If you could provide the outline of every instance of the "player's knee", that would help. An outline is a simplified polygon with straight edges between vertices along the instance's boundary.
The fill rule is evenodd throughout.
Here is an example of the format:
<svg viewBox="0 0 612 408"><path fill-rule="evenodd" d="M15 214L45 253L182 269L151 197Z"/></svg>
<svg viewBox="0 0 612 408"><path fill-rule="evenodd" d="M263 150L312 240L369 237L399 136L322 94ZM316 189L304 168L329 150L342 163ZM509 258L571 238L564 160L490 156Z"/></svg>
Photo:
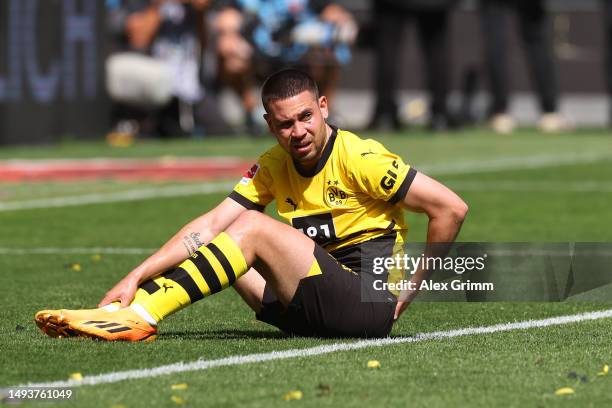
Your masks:
<svg viewBox="0 0 612 408"><path fill-rule="evenodd" d="M455 218L458 222L463 222L468 212L469 208L467 204L463 201L459 199L459 200L453 207L453 214Z"/></svg>
<svg viewBox="0 0 612 408"><path fill-rule="evenodd" d="M227 232L236 239L242 240L242 239L251 237L256 232L261 230L261 225L264 220L265 215L258 211L254 210L247 210L239 215L233 223L228 227Z"/></svg>
<svg viewBox="0 0 612 408"><path fill-rule="evenodd" d="M236 221L239 222L243 223L248 224L259 222L261 222L262 219L266 217L262 212L255 210L248 210L240 214Z"/></svg>

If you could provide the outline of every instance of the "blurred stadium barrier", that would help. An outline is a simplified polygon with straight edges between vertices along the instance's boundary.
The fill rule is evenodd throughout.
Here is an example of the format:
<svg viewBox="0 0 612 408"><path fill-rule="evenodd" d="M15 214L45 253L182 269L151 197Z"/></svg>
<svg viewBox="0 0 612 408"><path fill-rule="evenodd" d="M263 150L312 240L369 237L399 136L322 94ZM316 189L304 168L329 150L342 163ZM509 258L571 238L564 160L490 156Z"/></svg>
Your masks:
<svg viewBox="0 0 612 408"><path fill-rule="evenodd" d="M103 68L107 47L105 0L5 0L0 2L0 144L52 143L65 136L83 138L103 135L109 126L109 104L105 93ZM576 125L599 126L607 123L609 110L604 75L604 41L601 2L594 0L555 0L548 3L552 11L556 55L559 66L561 108ZM376 25L369 17L369 0L339 0L353 11L364 30L363 40L355 51L353 64L344 69L336 112L340 126L359 127L366 123L372 108L372 58L367 39ZM452 100L460 101L459 93L467 71L480 64L479 24L473 1L466 1L453 13L452 82L455 91ZM408 29L400 40L404 44L398 60L403 68L400 93L404 108L401 113L405 119L418 123L424 113L421 74L421 62L413 30ZM530 124L535 120L535 104L531 98L531 86L516 32L510 38L509 50L513 76L512 87L517 95L511 108L519 123ZM475 107L485 106L486 80L478 70L478 90ZM232 121L234 113L232 98L222 101L224 114Z"/></svg>

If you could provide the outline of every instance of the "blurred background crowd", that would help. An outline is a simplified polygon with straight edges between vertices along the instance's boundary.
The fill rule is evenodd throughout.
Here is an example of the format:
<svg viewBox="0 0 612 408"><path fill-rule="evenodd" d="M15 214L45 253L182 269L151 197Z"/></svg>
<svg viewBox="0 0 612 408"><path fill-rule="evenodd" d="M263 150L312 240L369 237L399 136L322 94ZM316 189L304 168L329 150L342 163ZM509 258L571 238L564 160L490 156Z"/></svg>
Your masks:
<svg viewBox="0 0 612 408"><path fill-rule="evenodd" d="M310 72L332 104L330 122L353 129L400 131L417 125L438 133L477 124L489 126L497 133L512 133L517 123L537 126L542 132L560 132L577 125L608 125L610 118L607 96L612 94L612 67L609 60L612 47L612 0L528 0L336 0L52 0L48 2L6 0L0 10L0 38L0 92L0 143L25 142L49 139L32 135L43 132L88 134L102 126L111 137L166 137L247 134L255 138L266 133L258 96L259 87L266 76L283 67L296 67ZM66 107L52 115L45 126L44 104ZM16 119L26 111L39 118L36 124L23 124ZM561 109L561 99L565 94L573 95ZM47 7L55 7L61 11L45 12ZM85 113L84 109L94 109L98 114ZM97 78L92 85L85 77ZM71 127L70 122L87 122Z"/></svg>

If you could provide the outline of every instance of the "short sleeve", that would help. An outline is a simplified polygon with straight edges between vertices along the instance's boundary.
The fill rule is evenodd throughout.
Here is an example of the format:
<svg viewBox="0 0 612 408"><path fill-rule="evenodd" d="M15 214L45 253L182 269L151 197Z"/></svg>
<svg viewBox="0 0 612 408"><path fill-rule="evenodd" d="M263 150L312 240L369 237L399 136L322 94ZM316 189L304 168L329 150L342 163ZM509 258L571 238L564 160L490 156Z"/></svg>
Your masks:
<svg viewBox="0 0 612 408"><path fill-rule="evenodd" d="M265 209L266 205L272 201L273 196L270 190L271 182L270 172L268 168L262 164L262 160L260 157L260 161L256 163L248 170L244 173L240 181L238 182L228 197L231 198L246 208L261 211Z"/></svg>
<svg viewBox="0 0 612 408"><path fill-rule="evenodd" d="M353 151L351 164L354 180L362 191L374 198L383 200L392 203L396 203L403 200L416 174L416 170L404 162L400 156L390 152L381 144L372 140L366 140L361 146L361 148Z"/></svg>

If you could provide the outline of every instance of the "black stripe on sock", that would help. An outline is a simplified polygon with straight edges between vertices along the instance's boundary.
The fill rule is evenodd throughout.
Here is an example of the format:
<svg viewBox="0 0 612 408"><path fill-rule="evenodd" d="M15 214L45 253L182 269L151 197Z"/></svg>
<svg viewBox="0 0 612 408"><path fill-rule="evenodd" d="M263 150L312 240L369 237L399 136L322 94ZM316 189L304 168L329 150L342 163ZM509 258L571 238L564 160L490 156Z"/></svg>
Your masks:
<svg viewBox="0 0 612 408"><path fill-rule="evenodd" d="M191 304L203 298L203 294L191 276L181 267L178 267L173 270L162 275L164 277L172 280L180 285L188 294L190 298Z"/></svg>
<svg viewBox="0 0 612 408"><path fill-rule="evenodd" d="M229 284L230 286L236 281L236 276L234 271L230 263L225 255L214 243L210 242L207 247L213 254L217 259L223 268L228 278Z"/></svg>
<svg viewBox="0 0 612 408"><path fill-rule="evenodd" d="M206 282L210 289L212 294L219 292L222 288L220 281L215 272L212 266L208 260L201 252L197 251L195 258L191 258L197 268Z"/></svg>
<svg viewBox="0 0 612 408"><path fill-rule="evenodd" d="M155 281L151 279L146 281L140 285L140 288L146 291L150 295L154 293L158 290L160 289L160 287Z"/></svg>
<svg viewBox="0 0 612 408"><path fill-rule="evenodd" d="M114 333L126 331L131 329L128 327L123 326L123 327L116 328L107 330L107 332L112 333Z"/></svg>
<svg viewBox="0 0 612 408"><path fill-rule="evenodd" d="M101 328L100 329L113 327L120 326L120 324L118 323L108 323L106 324L96 325L97 328Z"/></svg>

